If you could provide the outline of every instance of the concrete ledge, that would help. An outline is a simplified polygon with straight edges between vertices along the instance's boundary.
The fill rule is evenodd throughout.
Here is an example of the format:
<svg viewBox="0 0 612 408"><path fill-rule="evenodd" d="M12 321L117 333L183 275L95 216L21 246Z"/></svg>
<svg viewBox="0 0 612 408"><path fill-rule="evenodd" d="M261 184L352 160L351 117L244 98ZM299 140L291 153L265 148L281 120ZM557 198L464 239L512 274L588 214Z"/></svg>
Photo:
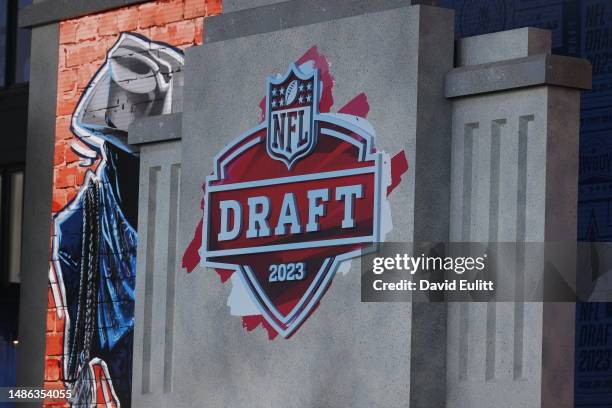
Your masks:
<svg viewBox="0 0 612 408"><path fill-rule="evenodd" d="M49 24L90 14L116 8L134 4L143 3L151 0L45 0L30 5L21 10L19 14L19 27L27 28Z"/></svg>
<svg viewBox="0 0 612 408"><path fill-rule="evenodd" d="M136 120L131 124L128 130L128 143L132 145L139 145L163 142L181 139L181 131L182 113L175 113L171 114L148 117Z"/></svg>
<svg viewBox="0 0 612 408"><path fill-rule="evenodd" d="M286 1L287 0L223 0L223 12L226 13L238 11L246 9L258 7L265 6Z"/></svg>
<svg viewBox="0 0 612 408"><path fill-rule="evenodd" d="M551 54L551 31L529 27L464 38L456 42L456 66L459 67L489 63L541 54Z"/></svg>
<svg viewBox="0 0 612 408"><path fill-rule="evenodd" d="M272 0L252 0L250 5L254 8L246 8L242 0L230 2L230 10L238 10L228 13L225 9L223 14L206 18L205 43L221 41L246 36L281 30L298 26L313 24L336 19L402 7L414 4L434 4L436 0L333 0L297 0L281 2L272 2Z"/></svg>
<svg viewBox="0 0 612 408"><path fill-rule="evenodd" d="M577 58L554 55L541 54L532 56L505 61L458 68L451 70L446 77L446 89L445 94L447 98L452 98L493 92L542 85L549 85L586 90L591 89L592 75L591 65L587 60Z"/></svg>

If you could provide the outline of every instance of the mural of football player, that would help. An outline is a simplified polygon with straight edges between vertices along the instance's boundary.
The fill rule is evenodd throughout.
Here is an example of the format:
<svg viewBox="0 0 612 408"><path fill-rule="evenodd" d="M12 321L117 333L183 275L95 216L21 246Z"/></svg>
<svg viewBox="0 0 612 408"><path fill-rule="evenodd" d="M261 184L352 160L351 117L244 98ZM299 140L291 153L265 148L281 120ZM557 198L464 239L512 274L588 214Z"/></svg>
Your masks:
<svg viewBox="0 0 612 408"><path fill-rule="evenodd" d="M51 271L59 288L61 306L65 311L63 379L73 395L70 401L73 406L94 406L101 401L108 406L129 406L131 397L131 377L137 233L138 170L139 164L138 154L127 142L127 129L136 118L171 113L180 102L176 91L182 84L183 53L167 44L153 42L137 34L123 33L108 52L105 62L89 82L72 116L71 129L76 138L71 147L80 158L80 166L89 167L78 195L54 217L53 259Z"/></svg>

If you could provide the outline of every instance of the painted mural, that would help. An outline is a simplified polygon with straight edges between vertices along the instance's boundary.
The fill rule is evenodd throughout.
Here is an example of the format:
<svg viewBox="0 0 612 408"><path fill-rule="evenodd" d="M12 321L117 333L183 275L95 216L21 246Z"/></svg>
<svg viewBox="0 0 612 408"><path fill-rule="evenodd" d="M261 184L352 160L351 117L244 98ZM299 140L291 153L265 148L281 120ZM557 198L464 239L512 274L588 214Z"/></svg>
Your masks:
<svg viewBox="0 0 612 408"><path fill-rule="evenodd" d="M351 268L351 260L374 249L392 229L391 211L388 196L399 184L408 167L405 151L397 152L392 156L376 147L376 131L367 118L370 108L366 93L358 93L344 106L334 109L333 87L338 86L330 72L331 62L314 46L290 64L284 73L271 73L266 82L261 79L263 99L259 103L261 110L260 123L237 138L217 154L212 173L204 182L203 217L183 257L183 267L190 273L199 265L216 271L223 283L230 280L232 288L227 303L230 315L239 316L248 332L259 326L266 328L269 340L293 337L319 306L336 273L347 274Z"/></svg>
<svg viewBox="0 0 612 408"><path fill-rule="evenodd" d="M220 12L220 1L161 0L60 23L60 69L59 73L53 211L45 381L45 387L71 389L71 398L66 401L48 401L46 405L130 407L135 292L139 158L137 151L126 142L129 124L139 118L170 113L180 108L183 79L183 49L202 42L203 16Z"/></svg>

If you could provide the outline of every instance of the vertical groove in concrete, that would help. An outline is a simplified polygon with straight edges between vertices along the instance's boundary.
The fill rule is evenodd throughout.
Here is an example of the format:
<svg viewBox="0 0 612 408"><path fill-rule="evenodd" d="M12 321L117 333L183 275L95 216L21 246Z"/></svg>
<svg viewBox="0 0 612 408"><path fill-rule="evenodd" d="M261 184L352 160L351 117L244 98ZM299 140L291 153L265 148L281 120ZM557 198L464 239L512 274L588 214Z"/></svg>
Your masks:
<svg viewBox="0 0 612 408"><path fill-rule="evenodd" d="M506 122L505 118L492 121L491 125L490 182L489 202L490 206L489 211L489 242L498 242L499 215L499 185L501 181L500 176L500 170L501 152L500 154L501 136L502 129Z"/></svg>
<svg viewBox="0 0 612 408"><path fill-rule="evenodd" d="M178 230L179 187L180 183L180 164L176 163L171 165L170 173L170 195L168 229L168 244L166 298L166 313L165 320L166 324L165 333L164 356L164 393L168 393L172 391L173 340L176 279L177 260Z"/></svg>
<svg viewBox="0 0 612 408"><path fill-rule="evenodd" d="M471 228L472 224L471 213L473 171L474 141L474 132L478 127L478 123L465 124L464 133L464 142L463 195L463 209L462 232L461 238L463 242L469 242L471 235Z"/></svg>
<svg viewBox="0 0 612 408"><path fill-rule="evenodd" d="M500 154L501 136L502 129L506 122L505 118L491 121L490 170L489 215L489 242L498 242L499 216L499 183L501 182L500 175L500 164L501 158ZM495 302L487 302L486 315L487 320L486 325L486 351L485 362L486 366L485 371L485 377L487 381L495 379L496 375L497 345L497 335L496 322L497 306ZM489 279L496 279L493 275Z"/></svg>
<svg viewBox="0 0 612 408"><path fill-rule="evenodd" d="M524 291L525 248L521 243L525 242L526 236L526 213L527 199L526 195L527 187L527 151L529 131L529 123L534 120L534 115L528 115L519 117L518 152L517 203L516 232L516 240L518 244L517 251L515 294L516 301L514 315L514 353L513 376L515 380L523 378L524 358L524 304L522 300Z"/></svg>
<svg viewBox="0 0 612 408"><path fill-rule="evenodd" d="M474 133L480 124L477 123L469 123L464 126L463 142L464 146L463 169L463 182L462 225L461 240L464 242L469 242L471 237L472 217L472 205L474 154L475 147L474 138ZM470 305L466 303L460 304L459 347L459 380L466 380L468 375L468 341L467 337L469 333L469 317Z"/></svg>
<svg viewBox="0 0 612 408"><path fill-rule="evenodd" d="M459 380L467 380L468 374L468 355L469 351L468 346L469 324L469 304L463 301L460 305L459 337L459 351L458 355L459 359Z"/></svg>
<svg viewBox="0 0 612 408"><path fill-rule="evenodd" d="M149 169L148 192L147 226L145 280L145 293L142 294L145 298L143 329L143 348L142 371L142 394L150 393L151 375L152 321L153 317L153 301L155 254L156 217L157 187L159 177L161 170L161 166L156 166Z"/></svg>

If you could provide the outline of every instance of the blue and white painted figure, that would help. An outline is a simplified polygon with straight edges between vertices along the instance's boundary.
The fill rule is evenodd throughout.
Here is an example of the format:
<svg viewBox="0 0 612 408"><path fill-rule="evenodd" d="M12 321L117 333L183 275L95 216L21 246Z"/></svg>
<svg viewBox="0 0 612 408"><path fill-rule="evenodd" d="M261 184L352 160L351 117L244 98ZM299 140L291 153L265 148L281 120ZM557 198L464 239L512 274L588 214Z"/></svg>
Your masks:
<svg viewBox="0 0 612 408"><path fill-rule="evenodd" d="M182 84L183 53L167 44L156 43L135 34L124 33L109 51L105 62L91 80L83 94L72 117L71 129L78 139L71 146L81 159L80 165L87 167L97 165L87 172L83 185L77 195L54 219L53 259L50 279L56 304L65 318L63 378L73 392L72 405L88 406L96 404L96 383L94 365L98 365L107 374L113 399L119 404L129 405L131 397L131 370L134 315L134 290L136 265L138 180L139 161L136 150L127 143L127 128L137 118L172 113L180 102L176 91Z"/></svg>

